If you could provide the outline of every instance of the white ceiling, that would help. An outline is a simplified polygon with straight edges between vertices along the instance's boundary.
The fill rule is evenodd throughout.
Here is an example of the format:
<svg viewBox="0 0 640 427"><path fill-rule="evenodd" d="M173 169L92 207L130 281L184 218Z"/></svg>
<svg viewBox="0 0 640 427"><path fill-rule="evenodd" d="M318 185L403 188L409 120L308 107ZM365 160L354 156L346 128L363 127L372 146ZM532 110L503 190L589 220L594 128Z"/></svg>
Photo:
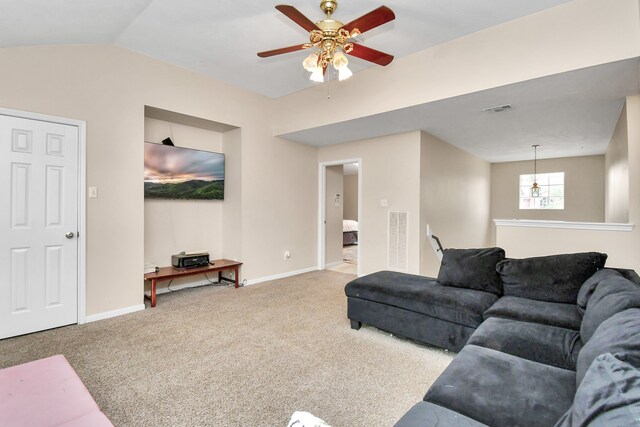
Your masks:
<svg viewBox="0 0 640 427"><path fill-rule="evenodd" d="M0 47L34 45L112 43L193 70L270 97L278 97L310 87L309 74L301 66L306 52L297 52L266 59L257 58L257 52L308 42L307 32L274 9L279 2L290 3L313 21L325 18L319 7L320 0L43 0L0 0ZM397 19L359 37L364 45L401 57L467 34L570 1L562 0L342 0L333 18L346 23L384 4L395 12ZM370 67L370 63L354 58L350 62L354 72Z"/></svg>
<svg viewBox="0 0 640 427"><path fill-rule="evenodd" d="M306 52L297 52L266 59L257 58L256 52L303 43L307 38L305 31L273 8L281 1L293 5L313 21L323 19L317 0L0 0L0 47L39 45L110 43L189 69L270 97L279 97L310 87L309 74L300 66ZM604 153L625 96L638 91L638 62L633 60L555 76L391 112L385 114L284 135L290 139L313 145L336 143L418 129L422 129L467 151L493 162L530 159L532 143L541 144L539 152L542 158ZM453 39L570 1L564 0L341 0L334 18L346 23L384 4L396 12L395 20L360 36L360 41L367 46L392 54L399 58ZM481 113L482 108L506 103L514 105L512 110L498 114ZM373 65L353 57L349 65L355 73Z"/></svg>
<svg viewBox="0 0 640 427"><path fill-rule="evenodd" d="M637 93L639 88L639 59L633 59L603 65L534 80L367 117L282 135L288 139L316 146L328 145L421 129L447 142L490 162L504 162L530 159L532 155L531 145L539 144L538 154L540 158L552 158L604 154L618 118L626 95ZM499 113L483 112L484 108L498 106L511 103L512 109Z"/></svg>

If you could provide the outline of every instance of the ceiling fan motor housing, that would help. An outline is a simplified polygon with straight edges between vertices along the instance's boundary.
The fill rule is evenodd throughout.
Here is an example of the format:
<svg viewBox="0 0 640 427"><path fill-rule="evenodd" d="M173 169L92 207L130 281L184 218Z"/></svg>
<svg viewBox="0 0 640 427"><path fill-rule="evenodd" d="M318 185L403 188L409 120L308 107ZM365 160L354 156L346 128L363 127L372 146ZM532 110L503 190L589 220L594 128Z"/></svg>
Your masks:
<svg viewBox="0 0 640 427"><path fill-rule="evenodd" d="M323 12L328 15L332 15L338 7L337 0L324 0L320 2L320 7Z"/></svg>

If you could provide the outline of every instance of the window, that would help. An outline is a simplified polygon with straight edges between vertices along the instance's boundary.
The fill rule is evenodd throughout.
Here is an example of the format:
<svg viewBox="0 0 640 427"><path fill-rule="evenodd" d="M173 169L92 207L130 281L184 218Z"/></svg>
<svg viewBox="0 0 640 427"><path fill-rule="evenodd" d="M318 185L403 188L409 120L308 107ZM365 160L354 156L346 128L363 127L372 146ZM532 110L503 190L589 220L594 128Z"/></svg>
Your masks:
<svg viewBox="0 0 640 427"><path fill-rule="evenodd" d="M519 192L519 209L564 209L564 172L558 172L556 173L541 173L536 175L537 182L541 190L540 197L535 198L531 197L531 190L534 180L534 174L528 174L520 175Z"/></svg>

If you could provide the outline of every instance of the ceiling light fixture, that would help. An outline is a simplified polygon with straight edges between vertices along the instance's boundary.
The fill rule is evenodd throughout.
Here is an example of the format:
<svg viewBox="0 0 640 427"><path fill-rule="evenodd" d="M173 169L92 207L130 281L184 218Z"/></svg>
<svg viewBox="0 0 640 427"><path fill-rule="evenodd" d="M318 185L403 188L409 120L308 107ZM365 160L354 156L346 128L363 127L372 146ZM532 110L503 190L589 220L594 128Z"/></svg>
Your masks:
<svg viewBox="0 0 640 427"><path fill-rule="evenodd" d="M327 67L331 64L334 69L338 71L340 81L346 80L353 75L352 71L347 67L349 62L345 54L351 53L354 48L354 44L348 41L358 36L360 32L356 27L350 32L343 28L344 25L340 22L330 18L337 7L337 1L324 1L320 4L322 9L326 14L328 18L316 24L319 29L310 31L309 43L306 43L301 47L305 49L316 48L317 50L311 53L303 62L303 67L312 73L310 79L315 82L324 82L323 77Z"/></svg>
<svg viewBox="0 0 640 427"><path fill-rule="evenodd" d="M330 64L338 73L338 78L341 82L351 77L353 73L348 67L349 62L345 54L351 55L379 65L385 66L393 61L393 56L358 44L356 37L361 34L395 19L395 15L387 6L382 6L346 24L333 19L332 15L338 7L338 0L321 0L320 7L326 15L325 19L314 23L292 6L286 5L276 5L277 9L303 28L309 32L309 42L293 46L258 53L258 56L264 58L305 49L313 49L312 53L305 58L302 64L305 70L311 73L310 80L322 83L327 69Z"/></svg>
<svg viewBox="0 0 640 427"><path fill-rule="evenodd" d="M534 149L534 180L533 184L531 188L531 197L535 198L540 197L540 194L541 190L537 182L537 149L540 145L531 145Z"/></svg>

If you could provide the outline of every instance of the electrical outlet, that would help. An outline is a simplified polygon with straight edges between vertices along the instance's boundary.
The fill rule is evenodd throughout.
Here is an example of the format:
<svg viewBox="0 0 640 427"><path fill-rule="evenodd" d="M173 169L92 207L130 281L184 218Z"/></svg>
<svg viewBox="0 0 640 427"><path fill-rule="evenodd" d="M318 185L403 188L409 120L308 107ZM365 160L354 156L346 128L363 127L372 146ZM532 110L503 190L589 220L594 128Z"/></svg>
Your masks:
<svg viewBox="0 0 640 427"><path fill-rule="evenodd" d="M289 251L288 250L284 252L284 259L286 260L290 259L291 255Z"/></svg>

